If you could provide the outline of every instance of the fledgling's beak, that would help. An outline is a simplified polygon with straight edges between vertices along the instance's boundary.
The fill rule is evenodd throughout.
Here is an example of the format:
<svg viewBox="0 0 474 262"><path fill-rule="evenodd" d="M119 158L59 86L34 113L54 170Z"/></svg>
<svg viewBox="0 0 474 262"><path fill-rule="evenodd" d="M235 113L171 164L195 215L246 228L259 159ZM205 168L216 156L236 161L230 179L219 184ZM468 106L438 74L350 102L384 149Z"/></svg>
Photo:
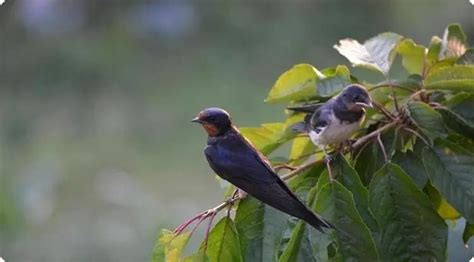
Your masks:
<svg viewBox="0 0 474 262"><path fill-rule="evenodd" d="M198 118L200 117L196 117L192 119L191 122L193 122L202 124L204 122L200 119Z"/></svg>
<svg viewBox="0 0 474 262"><path fill-rule="evenodd" d="M354 103L362 107L367 108L373 108L373 106L371 102L371 101L366 102L368 103L362 102L358 102Z"/></svg>

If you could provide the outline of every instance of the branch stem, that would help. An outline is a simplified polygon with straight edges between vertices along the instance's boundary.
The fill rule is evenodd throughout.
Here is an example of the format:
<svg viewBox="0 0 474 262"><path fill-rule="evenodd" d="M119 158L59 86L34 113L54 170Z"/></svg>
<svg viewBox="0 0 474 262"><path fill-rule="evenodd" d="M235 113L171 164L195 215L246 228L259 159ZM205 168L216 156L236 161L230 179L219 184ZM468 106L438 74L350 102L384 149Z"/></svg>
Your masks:
<svg viewBox="0 0 474 262"><path fill-rule="evenodd" d="M360 138L353 144L352 145L353 148L357 148L364 144L369 140L377 136L386 130L391 128L392 127L393 127L400 121L397 119L387 124L368 134Z"/></svg>

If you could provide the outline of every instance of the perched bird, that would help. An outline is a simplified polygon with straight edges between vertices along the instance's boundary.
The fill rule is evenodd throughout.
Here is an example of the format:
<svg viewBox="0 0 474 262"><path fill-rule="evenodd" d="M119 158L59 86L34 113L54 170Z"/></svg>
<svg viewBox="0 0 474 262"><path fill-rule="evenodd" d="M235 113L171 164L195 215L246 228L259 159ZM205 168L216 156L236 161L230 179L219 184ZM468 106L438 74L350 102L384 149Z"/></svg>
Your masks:
<svg viewBox="0 0 474 262"><path fill-rule="evenodd" d="M266 204L286 213L303 220L319 231L323 231L323 228L334 228L331 224L318 215L309 210L304 203L299 200L296 196L280 178L274 171L267 158L260 153L246 138L242 136L237 128L233 125L229 114L221 108L209 108L200 112L197 117L191 121L200 123L208 134L208 139L207 146L204 151L205 155L210 166L220 177L228 181L239 189L247 193Z"/></svg>
<svg viewBox="0 0 474 262"><path fill-rule="evenodd" d="M343 89L341 93L322 104L318 104L314 106L309 106L289 108L291 110L309 113L303 122L298 123L293 126L293 129L299 132L303 132L308 133L310 138L313 143L322 149L327 159L330 159L326 151L326 145L338 145L348 140L359 127L365 116L365 108L372 107L372 102L369 93L363 86L356 84L351 84ZM329 168L330 175L332 179L331 170ZM312 109L316 111L311 113Z"/></svg>

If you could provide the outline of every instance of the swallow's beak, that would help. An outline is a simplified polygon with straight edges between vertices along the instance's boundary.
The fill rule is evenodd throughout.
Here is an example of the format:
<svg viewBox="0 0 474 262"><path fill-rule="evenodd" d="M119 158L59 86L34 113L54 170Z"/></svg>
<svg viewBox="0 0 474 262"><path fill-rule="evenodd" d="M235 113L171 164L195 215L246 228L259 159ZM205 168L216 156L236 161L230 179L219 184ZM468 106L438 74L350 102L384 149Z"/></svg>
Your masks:
<svg viewBox="0 0 474 262"><path fill-rule="evenodd" d="M371 101L366 102L368 103L362 102L358 102L354 103L364 108L372 108L373 106L371 102Z"/></svg>
<svg viewBox="0 0 474 262"><path fill-rule="evenodd" d="M200 117L196 117L192 119L191 122L198 123L202 124L204 122L198 118Z"/></svg>

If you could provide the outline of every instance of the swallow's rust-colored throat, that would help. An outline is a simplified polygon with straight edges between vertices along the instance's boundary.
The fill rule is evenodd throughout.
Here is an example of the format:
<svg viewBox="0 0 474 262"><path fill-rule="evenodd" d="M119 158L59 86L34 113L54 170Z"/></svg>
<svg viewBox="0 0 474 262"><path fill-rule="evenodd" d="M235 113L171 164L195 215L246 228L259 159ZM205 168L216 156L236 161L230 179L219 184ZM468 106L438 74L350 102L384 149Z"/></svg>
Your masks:
<svg viewBox="0 0 474 262"><path fill-rule="evenodd" d="M209 123L204 122L203 124L202 122L202 126L206 132L209 136L213 137L217 136L219 132L218 128L214 125Z"/></svg>

